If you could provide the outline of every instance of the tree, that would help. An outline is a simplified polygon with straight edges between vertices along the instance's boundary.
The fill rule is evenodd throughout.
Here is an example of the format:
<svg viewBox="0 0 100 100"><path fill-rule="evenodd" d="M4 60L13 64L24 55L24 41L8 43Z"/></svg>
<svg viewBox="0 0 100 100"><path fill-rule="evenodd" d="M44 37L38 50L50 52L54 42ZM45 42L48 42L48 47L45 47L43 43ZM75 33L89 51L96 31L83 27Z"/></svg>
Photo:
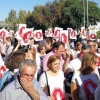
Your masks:
<svg viewBox="0 0 100 100"><path fill-rule="evenodd" d="M20 10L18 14L18 22L21 23L26 23L26 18L27 14L25 10Z"/></svg>
<svg viewBox="0 0 100 100"><path fill-rule="evenodd" d="M14 25L16 24L17 18L16 11L11 9L11 10L8 15L8 16L5 20L6 24L8 24L10 29L14 29Z"/></svg>

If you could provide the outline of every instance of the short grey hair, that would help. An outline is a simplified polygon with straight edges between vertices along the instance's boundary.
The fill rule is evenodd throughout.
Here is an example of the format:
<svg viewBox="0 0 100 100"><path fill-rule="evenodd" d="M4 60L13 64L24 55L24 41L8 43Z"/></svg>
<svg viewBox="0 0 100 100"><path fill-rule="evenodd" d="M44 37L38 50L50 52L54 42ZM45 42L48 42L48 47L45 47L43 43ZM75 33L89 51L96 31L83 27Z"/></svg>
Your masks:
<svg viewBox="0 0 100 100"><path fill-rule="evenodd" d="M37 69L37 65L35 61L30 59L26 59L22 61L21 61L19 65L19 71L22 72L23 66L26 65L34 67Z"/></svg>

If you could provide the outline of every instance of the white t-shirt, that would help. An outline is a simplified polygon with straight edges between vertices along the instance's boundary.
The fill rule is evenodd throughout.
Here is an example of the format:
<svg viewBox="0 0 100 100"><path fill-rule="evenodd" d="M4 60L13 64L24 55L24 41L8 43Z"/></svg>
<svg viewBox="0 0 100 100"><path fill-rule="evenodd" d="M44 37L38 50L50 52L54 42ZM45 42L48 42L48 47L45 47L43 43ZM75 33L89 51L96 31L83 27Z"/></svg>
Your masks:
<svg viewBox="0 0 100 100"><path fill-rule="evenodd" d="M78 58L71 60L68 65L68 72L75 72L80 69L81 65L81 60Z"/></svg>
<svg viewBox="0 0 100 100"><path fill-rule="evenodd" d="M63 97L65 93L64 86L64 75L62 71L60 69L58 75L54 77L55 76L50 76L47 72L48 84L50 88L50 95L55 97L56 99L57 100L62 100L61 97ZM44 73L40 76L40 80L39 80L41 87L43 87L47 86L47 83L45 73ZM57 99L58 98L60 99Z"/></svg>
<svg viewBox="0 0 100 100"><path fill-rule="evenodd" d="M77 72L81 67L81 60L78 58L71 60L68 65L68 72ZM99 74L97 66L96 67L95 73L98 75L99 78Z"/></svg>
<svg viewBox="0 0 100 100"><path fill-rule="evenodd" d="M73 82L79 86L79 98L82 100L91 100L91 96L93 95L96 88L99 83L99 79L97 75L94 73L88 75L84 75L79 72L81 71L76 71L78 72L75 72L72 78L72 82Z"/></svg>

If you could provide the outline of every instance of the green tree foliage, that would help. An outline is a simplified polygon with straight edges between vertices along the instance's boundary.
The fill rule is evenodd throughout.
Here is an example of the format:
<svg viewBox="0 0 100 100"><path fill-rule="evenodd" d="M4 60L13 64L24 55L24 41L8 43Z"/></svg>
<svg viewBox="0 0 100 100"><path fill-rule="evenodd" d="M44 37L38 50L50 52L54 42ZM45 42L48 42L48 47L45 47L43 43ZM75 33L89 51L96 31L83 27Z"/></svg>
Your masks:
<svg viewBox="0 0 100 100"><path fill-rule="evenodd" d="M33 11L31 13L30 11L26 12L27 11L21 10L19 11L17 21L15 22L20 23L26 23L27 25L27 27L34 27L36 29L40 29L45 30L49 27L53 28L56 27L61 27L65 29L68 29L66 28L70 27L74 29L77 29L84 25L84 11L83 4L83 0L55 0L52 2L48 2L43 6L35 6ZM97 4L98 3L96 3L92 1L88 1L88 12L89 12L88 14L89 24L95 24L95 22L100 20L100 9ZM16 18L16 12L12 10L11 11L8 16L8 18L6 18L6 22L14 22ZM85 14L85 18L88 18L87 17L86 11L87 9L87 0L84 0ZM87 24L86 22L85 24ZM85 19L86 20L88 19Z"/></svg>
<svg viewBox="0 0 100 100"><path fill-rule="evenodd" d="M14 29L14 26L17 22L17 18L16 11L11 9L11 10L8 15L8 16L5 20L5 22L10 26L7 28L11 29Z"/></svg>
<svg viewBox="0 0 100 100"><path fill-rule="evenodd" d="M26 23L26 16L27 14L25 10L20 10L18 14L19 15L18 19L19 23Z"/></svg>

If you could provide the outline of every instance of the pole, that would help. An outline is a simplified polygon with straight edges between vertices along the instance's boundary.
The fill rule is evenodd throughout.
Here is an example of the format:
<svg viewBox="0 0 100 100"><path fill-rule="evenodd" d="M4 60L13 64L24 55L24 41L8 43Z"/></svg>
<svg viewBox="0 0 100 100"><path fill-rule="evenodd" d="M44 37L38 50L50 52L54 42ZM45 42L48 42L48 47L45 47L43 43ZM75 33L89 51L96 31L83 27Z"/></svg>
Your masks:
<svg viewBox="0 0 100 100"><path fill-rule="evenodd" d="M84 0L83 0L83 4L84 14L84 28L85 26L85 4Z"/></svg>
<svg viewBox="0 0 100 100"><path fill-rule="evenodd" d="M88 20L88 0L87 1L87 28L89 23Z"/></svg>

